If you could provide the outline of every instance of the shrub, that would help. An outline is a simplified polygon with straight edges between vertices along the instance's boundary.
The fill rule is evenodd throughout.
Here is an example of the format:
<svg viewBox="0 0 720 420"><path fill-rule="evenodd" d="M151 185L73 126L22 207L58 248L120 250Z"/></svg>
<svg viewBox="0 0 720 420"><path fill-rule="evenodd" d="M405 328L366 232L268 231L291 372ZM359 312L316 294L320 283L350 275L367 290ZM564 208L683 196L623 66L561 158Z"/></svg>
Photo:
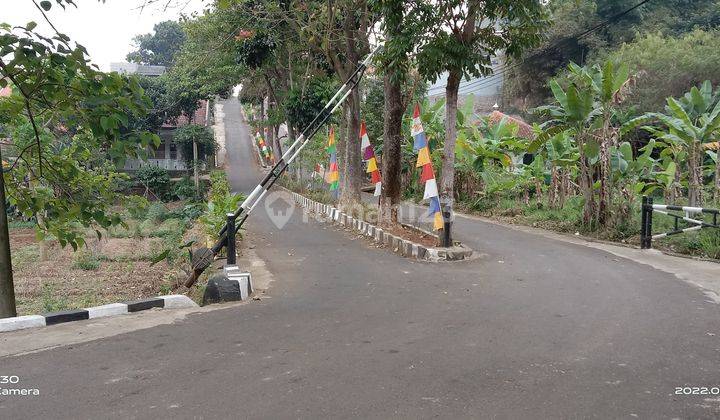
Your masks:
<svg viewBox="0 0 720 420"><path fill-rule="evenodd" d="M167 199L169 194L170 179L169 172L163 168L147 165L140 168L135 174L135 179L138 185L145 188L146 192L150 192L159 199Z"/></svg>
<svg viewBox="0 0 720 420"><path fill-rule="evenodd" d="M187 220L191 221L197 219L205 210L205 203L191 203L186 205L181 208L173 210L169 213L169 217L174 218L178 218Z"/></svg>
<svg viewBox="0 0 720 420"><path fill-rule="evenodd" d="M215 152L217 146L212 131L207 127L195 124L190 124L178 128L174 135L173 140L180 150L182 157L188 168L193 168L193 140L198 145L198 161L206 161L207 157L211 155Z"/></svg>
<svg viewBox="0 0 720 420"><path fill-rule="evenodd" d="M150 205L147 212L145 219L149 221L160 223L167 219L169 215L169 212L163 203L155 202Z"/></svg>
<svg viewBox="0 0 720 420"><path fill-rule="evenodd" d="M173 186L173 195L181 200L187 200L196 198L196 191L195 186L193 180L189 177L183 177L180 181L176 182Z"/></svg>
<svg viewBox="0 0 720 420"><path fill-rule="evenodd" d="M143 220L146 218L150 205L149 201L145 197L133 195L128 197L125 206L131 218L137 220Z"/></svg>
<svg viewBox="0 0 720 420"><path fill-rule="evenodd" d="M226 221L227 213L235 212L240 202L244 198L242 195L230 192L230 187L224 172L215 171L211 175L211 187L209 195L209 199L206 210L199 219L203 225L206 233L212 237L217 239L217 234L222 228Z"/></svg>
<svg viewBox="0 0 720 420"><path fill-rule="evenodd" d="M100 266L100 262L97 257L90 252L80 251L75 254L74 259L73 268L76 268L88 271L92 271L97 270Z"/></svg>

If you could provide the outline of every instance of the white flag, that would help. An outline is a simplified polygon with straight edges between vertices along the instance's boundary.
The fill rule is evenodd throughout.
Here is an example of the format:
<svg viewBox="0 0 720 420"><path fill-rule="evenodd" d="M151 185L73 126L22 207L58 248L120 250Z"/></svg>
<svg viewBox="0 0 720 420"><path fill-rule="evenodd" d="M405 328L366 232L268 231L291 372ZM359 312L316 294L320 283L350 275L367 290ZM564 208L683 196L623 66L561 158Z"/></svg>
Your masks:
<svg viewBox="0 0 720 420"><path fill-rule="evenodd" d="M425 189L423 199L428 199L432 197L436 197L438 196L438 192L436 180L433 178L434 179L429 179L425 184Z"/></svg>
<svg viewBox="0 0 720 420"><path fill-rule="evenodd" d="M375 187L374 196L380 196L381 194L381 182L379 182L375 184Z"/></svg>

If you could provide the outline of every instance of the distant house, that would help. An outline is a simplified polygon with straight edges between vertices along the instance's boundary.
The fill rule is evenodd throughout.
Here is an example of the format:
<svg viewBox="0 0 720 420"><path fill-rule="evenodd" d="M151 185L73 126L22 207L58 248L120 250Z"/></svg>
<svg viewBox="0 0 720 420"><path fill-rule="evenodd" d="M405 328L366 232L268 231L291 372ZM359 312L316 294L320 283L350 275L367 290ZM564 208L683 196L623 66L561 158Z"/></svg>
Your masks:
<svg viewBox="0 0 720 420"><path fill-rule="evenodd" d="M488 115L488 119L490 124L496 124L504 119L508 122L515 124L518 128L517 136L530 140L535 139L535 134L531 125L527 123L520 118L511 116L498 111L494 111Z"/></svg>
<svg viewBox="0 0 720 420"><path fill-rule="evenodd" d="M488 115L488 124L492 126L499 123L504 120L507 122L515 125L519 128L515 136L529 140L533 140L535 137L535 133L532 126L518 117L514 117L495 110ZM511 156L513 162L513 166L517 167L521 164L531 164L534 159L534 154L525 153L521 155Z"/></svg>
<svg viewBox="0 0 720 420"><path fill-rule="evenodd" d="M492 75L477 77L463 78L460 83L458 93L458 105L461 107L472 95L474 103L474 112L479 115L492 111L495 104L502 106L502 92L504 81L503 69L504 67L504 56L492 56L490 66L493 70ZM444 99L448 76L448 72L443 72L428 88L427 95L431 102Z"/></svg>
<svg viewBox="0 0 720 420"><path fill-rule="evenodd" d="M158 76L164 74L166 70L166 66L150 65L143 65L134 63L120 62L112 63L110 65L111 72L117 72L121 74L134 74L142 76L151 76L149 77Z"/></svg>
<svg viewBox="0 0 720 420"><path fill-rule="evenodd" d="M182 115L175 121L166 121L162 126L158 134L162 140L159 147L150 151L148 159L128 159L123 167L124 171L135 171L148 165L160 167L170 171L183 171L188 170L182 155L177 146L173 141L174 132L179 127L190 124L195 124L207 126L209 122L209 101L202 100L198 102L198 107L191 117ZM134 74L152 77L156 77L164 74L166 68L162 66L141 65L133 63L111 63L111 71L116 71L123 74Z"/></svg>

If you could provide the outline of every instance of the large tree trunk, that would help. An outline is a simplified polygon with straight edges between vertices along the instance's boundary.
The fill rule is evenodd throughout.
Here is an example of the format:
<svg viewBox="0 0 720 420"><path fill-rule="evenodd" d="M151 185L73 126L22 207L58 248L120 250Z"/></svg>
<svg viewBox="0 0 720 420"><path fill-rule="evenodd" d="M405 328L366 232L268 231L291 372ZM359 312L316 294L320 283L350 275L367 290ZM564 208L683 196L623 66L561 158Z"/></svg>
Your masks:
<svg viewBox="0 0 720 420"><path fill-rule="evenodd" d="M382 192L380 200L380 209L379 220L382 225L398 223L398 212L397 207L401 199L402 138L402 118L404 111L403 107L401 83L389 73L384 75L384 94L385 98L384 117L384 140L382 160Z"/></svg>
<svg viewBox="0 0 720 420"><path fill-rule="evenodd" d="M452 208L454 199L455 155L455 149L457 133L457 127L458 90L462 75L460 71L452 70L449 74L446 87L446 102L445 107L446 111L445 128L446 133L442 161L442 168L440 184L440 197L443 208L443 213L452 214ZM450 237L450 243L452 243L452 238ZM445 236L449 233L445 231Z"/></svg>
<svg viewBox="0 0 720 420"><path fill-rule="evenodd" d="M344 155L344 165L342 169L343 177L344 182L341 183L341 196L340 201L345 205L352 205L360 201L363 177L362 158L360 148L359 134L360 126L360 95L357 88L352 91L347 100L346 111L346 125Z"/></svg>
<svg viewBox="0 0 720 420"><path fill-rule="evenodd" d="M13 277L7 214L4 181L4 177L0 173L0 202L2 206L2 210L0 213L0 318L13 317L17 315L16 309ZM0 154L0 161L3 159Z"/></svg>
<svg viewBox="0 0 720 420"><path fill-rule="evenodd" d="M446 101L445 108L446 112L445 125L445 141L442 160L442 167L440 187L440 194L444 201L451 205L453 200L454 180L455 172L454 168L455 160L455 148L457 133L457 127L458 90L462 74L458 71L451 71L447 80L446 93Z"/></svg>

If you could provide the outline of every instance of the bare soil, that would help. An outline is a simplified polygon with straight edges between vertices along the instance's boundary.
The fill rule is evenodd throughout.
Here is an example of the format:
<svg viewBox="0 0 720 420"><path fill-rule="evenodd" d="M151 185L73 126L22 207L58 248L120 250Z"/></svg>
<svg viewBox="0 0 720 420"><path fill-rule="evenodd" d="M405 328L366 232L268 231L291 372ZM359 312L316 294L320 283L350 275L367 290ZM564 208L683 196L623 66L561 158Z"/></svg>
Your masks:
<svg viewBox="0 0 720 420"><path fill-rule="evenodd" d="M388 232L399 237L422 245L428 247L434 247L438 246L438 238L434 236L422 232L399 224L383 227L383 231Z"/></svg>
<svg viewBox="0 0 720 420"><path fill-rule="evenodd" d="M19 316L68 309L74 309L161 295L170 293L185 276L181 261L169 266L165 260L151 266L152 256L162 251L162 239L142 237L136 238L117 238L107 237L99 240L95 237L89 237L87 246L74 253L71 247L62 248L56 241L45 241L41 244L36 240L34 229L22 229L10 230L15 290ZM189 231L185 236L192 236L195 232Z"/></svg>

